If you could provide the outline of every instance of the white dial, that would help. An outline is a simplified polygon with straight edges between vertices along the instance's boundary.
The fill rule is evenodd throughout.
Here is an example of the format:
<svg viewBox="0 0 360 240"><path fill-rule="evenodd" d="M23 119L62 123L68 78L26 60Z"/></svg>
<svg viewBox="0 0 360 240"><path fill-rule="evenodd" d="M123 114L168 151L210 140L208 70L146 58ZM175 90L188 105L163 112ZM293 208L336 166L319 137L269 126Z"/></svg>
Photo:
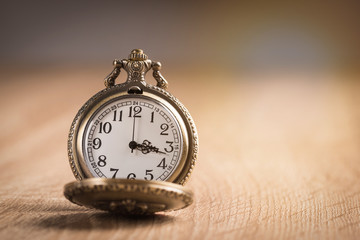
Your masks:
<svg viewBox="0 0 360 240"><path fill-rule="evenodd" d="M118 98L107 103L100 107L91 117L86 126L82 145L86 164L91 173L95 177L139 179L152 180L167 180L172 174L177 167L180 161L183 145L181 130L178 122L169 109L156 100L143 96L130 97L128 96Z"/></svg>

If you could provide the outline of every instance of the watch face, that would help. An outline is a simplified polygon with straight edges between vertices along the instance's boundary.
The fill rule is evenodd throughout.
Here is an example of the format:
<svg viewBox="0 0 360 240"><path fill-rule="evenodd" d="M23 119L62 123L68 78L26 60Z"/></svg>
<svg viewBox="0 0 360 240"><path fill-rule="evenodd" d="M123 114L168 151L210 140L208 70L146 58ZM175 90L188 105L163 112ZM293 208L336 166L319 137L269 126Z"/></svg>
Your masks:
<svg viewBox="0 0 360 240"><path fill-rule="evenodd" d="M91 174L95 177L158 180L165 181L172 175L179 164L183 147L183 142L180 125L177 119L167 107L155 99L144 96L123 96L112 100L104 104L96 111L92 115L86 125L82 142L83 153L85 162Z"/></svg>

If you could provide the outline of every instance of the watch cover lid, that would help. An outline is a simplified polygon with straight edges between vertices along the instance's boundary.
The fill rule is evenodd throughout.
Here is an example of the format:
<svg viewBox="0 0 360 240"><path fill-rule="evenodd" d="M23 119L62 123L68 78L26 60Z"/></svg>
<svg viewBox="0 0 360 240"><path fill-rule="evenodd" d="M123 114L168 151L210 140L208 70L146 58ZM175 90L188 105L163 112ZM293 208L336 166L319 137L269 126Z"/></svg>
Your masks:
<svg viewBox="0 0 360 240"><path fill-rule="evenodd" d="M81 206L103 210L128 215L141 215L152 214L158 212L171 211L181 209L190 205L193 201L193 194L191 190L179 184L161 181L153 181L126 179L90 178L89 178L79 181L70 182L64 186L64 194L66 198L72 202Z"/></svg>

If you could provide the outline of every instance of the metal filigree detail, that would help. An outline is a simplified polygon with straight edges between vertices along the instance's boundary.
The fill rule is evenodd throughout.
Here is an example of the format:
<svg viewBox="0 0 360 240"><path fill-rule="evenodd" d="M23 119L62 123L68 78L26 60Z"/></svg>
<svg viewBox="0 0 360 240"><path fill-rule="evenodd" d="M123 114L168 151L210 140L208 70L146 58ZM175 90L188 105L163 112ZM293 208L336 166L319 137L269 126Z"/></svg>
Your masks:
<svg viewBox="0 0 360 240"><path fill-rule="evenodd" d="M166 209L166 205L164 204L150 203L138 202L134 200L128 199L124 199L126 200L116 201L109 201L97 202L94 206L94 208L99 209L105 210L122 214L141 215L151 214L157 212L163 211Z"/></svg>
<svg viewBox="0 0 360 240"><path fill-rule="evenodd" d="M115 79L119 76L121 67L122 67L122 62L119 60L115 59L113 62L114 68L112 72L104 79L104 83L107 88L111 87L115 85Z"/></svg>
<svg viewBox="0 0 360 240"><path fill-rule="evenodd" d="M168 83L158 70L154 70L153 72L153 76L157 82L157 87L161 88L165 90L167 89L168 85Z"/></svg>
<svg viewBox="0 0 360 240"><path fill-rule="evenodd" d="M161 65L159 62L154 62L148 59L141 49L134 49L131 53L128 59L119 60L115 59L113 63L114 67L113 71L106 77L104 83L107 88L111 87L115 85L115 79L119 76L121 67L128 73L126 83L139 81L145 85L145 74L151 69L153 69L153 76L157 82L157 87L164 88L162 89L167 89L168 83L165 79L160 73Z"/></svg>

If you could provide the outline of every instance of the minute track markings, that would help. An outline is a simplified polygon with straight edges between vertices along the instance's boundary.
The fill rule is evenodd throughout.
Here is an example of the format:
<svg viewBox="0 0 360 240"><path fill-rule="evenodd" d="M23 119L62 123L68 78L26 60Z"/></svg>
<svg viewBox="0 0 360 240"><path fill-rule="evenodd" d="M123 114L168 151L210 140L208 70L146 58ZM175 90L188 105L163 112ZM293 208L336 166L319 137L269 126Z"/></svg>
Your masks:
<svg viewBox="0 0 360 240"><path fill-rule="evenodd" d="M180 155L175 155L174 151L183 145L177 147L180 128L174 115L169 115L169 110L162 105L153 100L140 97L134 100L128 100L116 99L112 101L114 103L107 103L99 112L94 114L95 120L90 120L87 128L97 127L92 136L87 135L89 144L91 144L94 138L99 138L102 142L102 146L98 149L91 149L87 155L93 155L92 159L98 159L99 155L104 155L108 158L106 167L97 168L89 163L89 168L94 170L97 176L105 176L110 178L114 175L118 178L125 178L131 173L136 173L136 179L150 178L142 170L138 173L136 169L144 169L153 171L154 179L160 179L164 180L168 178L176 167L180 160ZM129 153L133 152L134 156L140 160L131 160L136 162L141 160L141 156L145 156L149 165L142 167L140 165L128 170L125 174L123 170L129 167L123 167L121 161L128 159L128 157L121 157L119 162L119 157L114 157L114 152L108 156L105 151L110 151L108 145L115 141L117 142L126 136L125 130L126 126L133 127L128 124L130 123L127 119L132 120L130 125L134 125L134 134L130 129L131 134L128 141L125 145ZM104 128L104 123L109 121L112 125L111 132L105 135L99 134L99 128L101 124ZM164 157L166 162L166 169L157 167ZM164 130L160 129L162 124L168 124L166 131L167 135L160 135ZM114 171L110 171L110 168L115 169L119 169L116 175ZM122 113L122 121L119 121L121 111ZM106 131L110 131L108 123ZM120 152L116 156L124 156ZM150 143L144 144L145 139ZM152 130L147 135L148 129ZM160 136L153 139L155 135ZM134 140L132 140L132 135L134 135ZM144 108L139 111L140 107ZM173 141L173 144L168 143Z"/></svg>

